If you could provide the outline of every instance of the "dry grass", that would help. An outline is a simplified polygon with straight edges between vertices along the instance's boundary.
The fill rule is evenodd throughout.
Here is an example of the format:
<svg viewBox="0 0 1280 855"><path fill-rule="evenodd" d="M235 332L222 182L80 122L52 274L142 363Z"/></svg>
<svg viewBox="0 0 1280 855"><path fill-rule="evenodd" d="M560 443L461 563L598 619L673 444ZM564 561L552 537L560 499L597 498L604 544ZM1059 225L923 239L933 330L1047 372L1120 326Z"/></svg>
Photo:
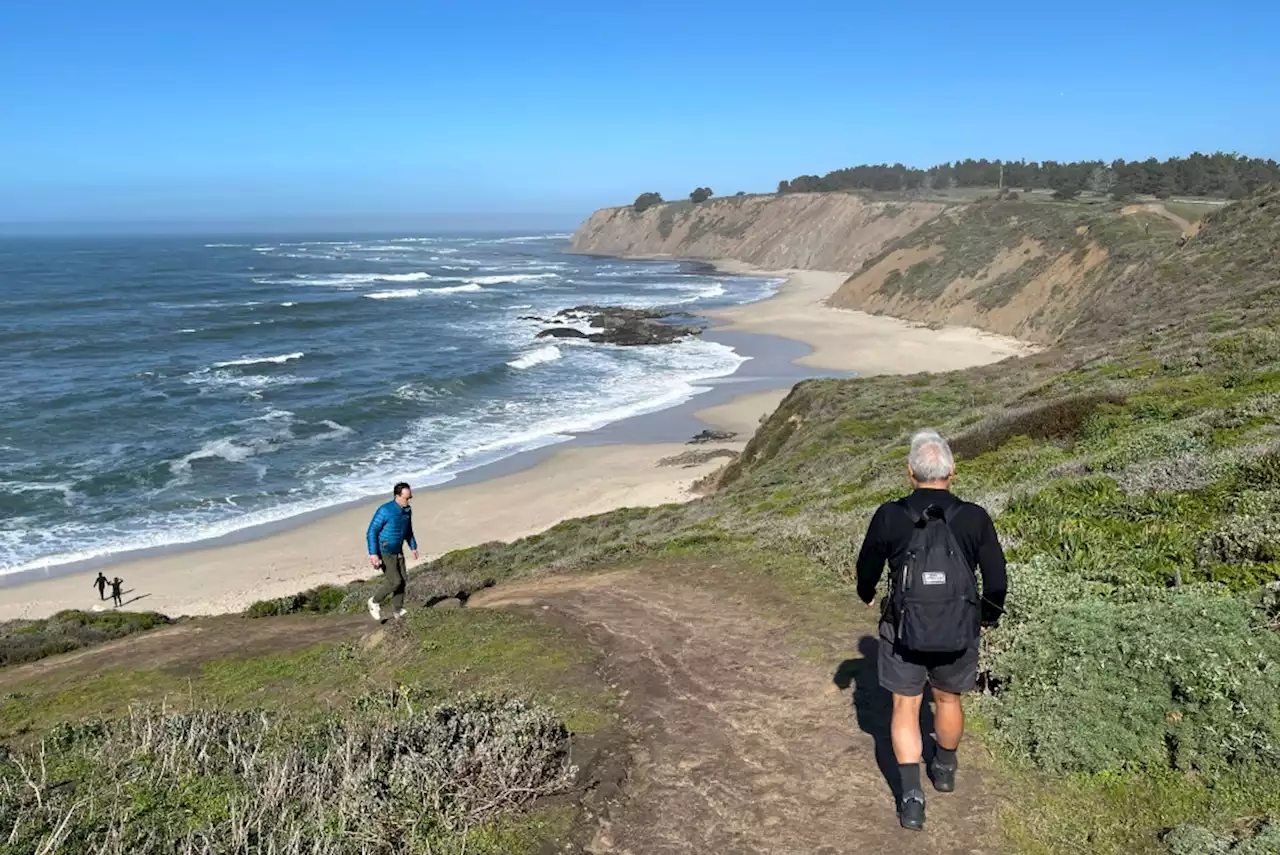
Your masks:
<svg viewBox="0 0 1280 855"><path fill-rule="evenodd" d="M544 796L567 788L575 772L568 759L568 735L562 723L544 709L518 701L471 697L425 710L417 708L407 689L387 703L370 699L351 712L308 722L252 711L201 710L175 715L152 709L135 710L122 719L58 727L37 745L0 760L0 837L9 852L74 852L89 855L197 855L249 852L283 855L373 855L377 853L429 853Z"/></svg>

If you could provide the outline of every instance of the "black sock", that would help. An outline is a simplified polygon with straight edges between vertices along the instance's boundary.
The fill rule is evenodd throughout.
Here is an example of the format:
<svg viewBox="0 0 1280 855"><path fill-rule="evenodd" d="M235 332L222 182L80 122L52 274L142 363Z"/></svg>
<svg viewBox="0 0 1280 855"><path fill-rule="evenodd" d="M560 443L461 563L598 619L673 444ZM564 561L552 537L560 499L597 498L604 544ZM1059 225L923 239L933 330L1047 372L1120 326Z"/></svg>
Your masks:
<svg viewBox="0 0 1280 855"><path fill-rule="evenodd" d="M902 788L904 794L913 790L922 790L921 781L920 763L898 764Z"/></svg>
<svg viewBox="0 0 1280 855"><path fill-rule="evenodd" d="M935 761L940 765L950 768L958 766L957 753L957 749L948 749L938 746L935 757Z"/></svg>

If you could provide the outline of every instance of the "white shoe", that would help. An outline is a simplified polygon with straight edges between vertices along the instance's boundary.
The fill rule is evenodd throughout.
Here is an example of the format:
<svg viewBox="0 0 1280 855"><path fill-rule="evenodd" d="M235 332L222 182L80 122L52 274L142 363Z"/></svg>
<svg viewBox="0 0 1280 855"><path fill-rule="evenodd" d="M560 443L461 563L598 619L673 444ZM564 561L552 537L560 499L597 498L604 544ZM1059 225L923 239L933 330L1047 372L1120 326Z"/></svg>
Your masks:
<svg viewBox="0 0 1280 855"><path fill-rule="evenodd" d="M399 619L404 618L407 613L405 609L402 608L394 613L394 618Z"/></svg>
<svg viewBox="0 0 1280 855"><path fill-rule="evenodd" d="M368 601L368 611L374 620L381 621L381 612L380 605L371 598Z"/></svg>

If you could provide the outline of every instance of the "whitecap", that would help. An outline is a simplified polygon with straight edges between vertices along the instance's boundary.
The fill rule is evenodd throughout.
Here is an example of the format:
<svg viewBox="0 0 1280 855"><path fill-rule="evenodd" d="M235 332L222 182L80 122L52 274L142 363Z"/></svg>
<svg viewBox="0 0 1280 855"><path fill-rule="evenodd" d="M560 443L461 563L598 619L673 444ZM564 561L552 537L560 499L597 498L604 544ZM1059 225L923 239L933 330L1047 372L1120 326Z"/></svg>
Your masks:
<svg viewBox="0 0 1280 855"><path fill-rule="evenodd" d="M483 287L477 284L467 284L467 285L432 288L406 289L398 289L386 291L371 292L364 295L368 299L382 300L389 299L407 299L430 294L471 293L485 291Z"/></svg>
<svg viewBox="0 0 1280 855"><path fill-rule="evenodd" d="M510 367L521 370L530 368L536 365L561 359L562 353L556 345L547 345L528 352L514 360L505 363Z"/></svg>
<svg viewBox="0 0 1280 855"><path fill-rule="evenodd" d="M300 359L305 356L305 352L296 352L277 356L257 357L243 357L239 359L214 363L213 368L223 368L271 363L272 364L281 364L291 361Z"/></svg>
<svg viewBox="0 0 1280 855"><path fill-rule="evenodd" d="M488 276L464 277L443 277L438 281L454 281L480 285L513 284L559 278L558 274L552 273L525 274L514 273Z"/></svg>

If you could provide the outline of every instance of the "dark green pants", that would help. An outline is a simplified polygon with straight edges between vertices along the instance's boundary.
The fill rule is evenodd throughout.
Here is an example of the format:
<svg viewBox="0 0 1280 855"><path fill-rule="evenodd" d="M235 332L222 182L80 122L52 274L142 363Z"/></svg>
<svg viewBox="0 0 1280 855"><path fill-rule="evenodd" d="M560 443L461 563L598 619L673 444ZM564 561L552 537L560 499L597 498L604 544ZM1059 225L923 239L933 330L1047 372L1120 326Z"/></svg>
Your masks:
<svg viewBox="0 0 1280 855"><path fill-rule="evenodd" d="M373 596L374 601L379 603L390 594L392 598L392 606L395 611L399 611L404 603L406 582L405 563L403 553L393 553L381 552L380 557L383 564L383 581Z"/></svg>

